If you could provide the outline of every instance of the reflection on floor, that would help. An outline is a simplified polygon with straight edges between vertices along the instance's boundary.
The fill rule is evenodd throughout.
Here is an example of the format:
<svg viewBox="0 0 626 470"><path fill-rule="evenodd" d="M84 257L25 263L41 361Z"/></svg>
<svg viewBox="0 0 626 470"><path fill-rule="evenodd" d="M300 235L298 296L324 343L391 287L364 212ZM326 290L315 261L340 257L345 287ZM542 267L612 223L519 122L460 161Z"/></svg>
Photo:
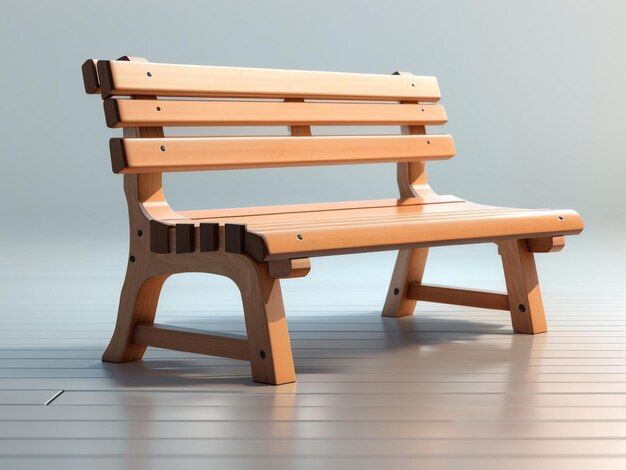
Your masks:
<svg viewBox="0 0 626 470"><path fill-rule="evenodd" d="M379 317L393 263L393 252L313 260L313 272L307 279L284 281L285 300L299 383L277 387L252 384L246 362L151 349L143 361L121 365L102 364L99 359L113 328L124 250L118 246L102 249L114 257L88 254L77 260L60 251L35 265L17 264L17 271L3 273L0 311L0 468L172 468L173 464L191 468L380 468L384 466L431 468L626 468L626 339L624 255L607 245L595 249L573 240L562 254L540 255L538 262L550 332L536 337L512 334L507 313L422 303L414 316L396 320ZM228 280L199 275L183 275L168 282L159 311L158 322L229 332L244 332L238 293ZM499 290L503 288L499 259L493 245L434 250L427 271L428 282Z"/></svg>

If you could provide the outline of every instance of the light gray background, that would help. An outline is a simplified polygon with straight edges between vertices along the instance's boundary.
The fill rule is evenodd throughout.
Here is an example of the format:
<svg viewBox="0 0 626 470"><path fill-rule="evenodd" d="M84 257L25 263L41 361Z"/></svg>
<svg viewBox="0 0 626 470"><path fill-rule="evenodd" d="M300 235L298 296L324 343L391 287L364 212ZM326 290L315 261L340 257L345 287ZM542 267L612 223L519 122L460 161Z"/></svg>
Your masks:
<svg viewBox="0 0 626 470"><path fill-rule="evenodd" d="M456 138L458 156L451 161L429 164L434 189L484 203L530 207L575 208L584 215L589 230L597 219L611 225L624 216L621 186L624 170L623 129L626 118L626 69L624 61L626 2L620 1L265 1L73 1L37 2L2 2L0 45L2 61L2 163L0 192L3 202L2 249L14 250L13 242L27 241L36 251L39 241L126 240L126 217L121 178L111 173L106 140L120 132L105 128L100 97L84 95L80 67L84 59L136 55L160 62L384 73L400 70L438 76L450 122L444 129ZM387 197L396 195L394 165L357 166L167 175L165 191L178 209Z"/></svg>

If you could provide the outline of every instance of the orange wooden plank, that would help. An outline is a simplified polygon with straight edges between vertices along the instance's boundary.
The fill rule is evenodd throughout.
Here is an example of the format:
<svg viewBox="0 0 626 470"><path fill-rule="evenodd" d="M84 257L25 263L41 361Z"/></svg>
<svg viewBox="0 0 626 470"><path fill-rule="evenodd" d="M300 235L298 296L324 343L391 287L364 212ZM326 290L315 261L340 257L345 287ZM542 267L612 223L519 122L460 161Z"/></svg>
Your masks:
<svg viewBox="0 0 626 470"><path fill-rule="evenodd" d="M454 140L448 135L407 136L393 135L371 136L266 137L222 137L135 139L111 139L110 146L114 173L143 173L235 169L275 167L389 162L419 160L438 160L451 158L455 154Z"/></svg>
<svg viewBox="0 0 626 470"><path fill-rule="evenodd" d="M373 74L303 71L251 68L181 65L119 61L98 61L97 68L104 99L114 95L143 95L209 97L268 97L285 98L289 97L331 99L435 101L441 99L436 77L378 75Z"/></svg>

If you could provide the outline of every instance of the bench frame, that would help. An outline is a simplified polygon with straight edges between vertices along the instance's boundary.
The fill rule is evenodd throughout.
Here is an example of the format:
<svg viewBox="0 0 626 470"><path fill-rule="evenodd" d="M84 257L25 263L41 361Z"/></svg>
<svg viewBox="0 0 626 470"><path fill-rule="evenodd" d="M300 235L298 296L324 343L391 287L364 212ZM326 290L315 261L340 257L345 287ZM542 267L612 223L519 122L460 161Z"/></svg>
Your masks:
<svg viewBox="0 0 626 470"><path fill-rule="evenodd" d="M193 221L174 211L164 197L161 173L123 174L129 214L130 244L128 267L121 295L116 326L111 341L103 356L103 361L118 363L142 359L147 346L246 360L250 361L253 381L276 385L295 382L294 367L280 284L280 278L300 277L309 273L310 265L308 258L259 262L236 245L246 233L230 226L228 232L217 224L206 227L211 233L211 247L203 247L193 241L194 228ZM399 317L413 314L417 300L510 311L513 330L517 333L538 334L547 330L533 253L557 251L563 247L564 240L562 236L527 239L506 239L490 240L497 243L502 260L508 293L496 293L426 285L422 281L429 248L425 246L399 250L382 315L386 317ZM161 288L170 275L184 272L200 272L224 276L234 281L241 293L247 336L235 336L162 326L154 323ZM415 197L427 200L437 196L428 183L424 162L397 163L398 187L402 198ZM124 137L152 138L163 137L163 127L124 128ZM87 61L83 67L86 89L92 93L98 91L99 85L94 61ZM158 220L176 220L176 249L154 250L159 243L172 246L171 231ZM402 134L421 135L426 133L423 125L402 127ZM291 135L311 136L310 126L290 126ZM125 57L121 60L145 61L145 59ZM156 97L133 96L134 99L148 99Z"/></svg>

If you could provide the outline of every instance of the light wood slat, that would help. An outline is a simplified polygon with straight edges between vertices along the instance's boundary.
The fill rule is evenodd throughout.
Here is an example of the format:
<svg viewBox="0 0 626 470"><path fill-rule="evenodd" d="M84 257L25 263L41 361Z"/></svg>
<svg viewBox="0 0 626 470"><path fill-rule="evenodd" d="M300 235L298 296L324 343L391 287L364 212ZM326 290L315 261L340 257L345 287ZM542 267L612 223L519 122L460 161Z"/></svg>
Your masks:
<svg viewBox="0 0 626 470"><path fill-rule="evenodd" d="M559 252L564 248L565 244L565 238L562 236L558 236L556 237L551 237L539 238L533 239L528 241L528 250L534 253L538 253Z"/></svg>
<svg viewBox="0 0 626 470"><path fill-rule="evenodd" d="M328 227L336 228L345 225L361 225L365 223L408 223L413 220L436 222L439 218L452 219L478 216L483 215L499 215L507 213L518 213L516 209L498 208L491 208L479 209L468 203L466 208L464 203L451 203L447 204L377 207L349 208L334 210L292 212L271 214L247 215L243 214L235 217L209 217L205 219L192 219L195 224L210 222L223 224L228 223L246 224L249 231L259 231L289 229L296 227L300 229ZM170 219L171 223L176 223L176 219Z"/></svg>
<svg viewBox="0 0 626 470"><path fill-rule="evenodd" d="M243 360L249 360L249 353L248 342L245 337L236 335L214 335L195 330L185 329L161 325L137 324L134 329L133 342L137 344L194 353L220 356Z"/></svg>
<svg viewBox="0 0 626 470"><path fill-rule="evenodd" d="M423 301L475 307L488 309L505 310L509 310L509 302L506 294L484 291L463 289L423 284L416 282L410 283L406 294L408 298Z"/></svg>
<svg viewBox="0 0 626 470"><path fill-rule="evenodd" d="M265 126L282 125L398 125L402 124L421 125L441 125L448 121L442 105L363 103L293 102L246 101L166 100L148 100L108 99L103 102L107 125L112 128L142 126L250 126L261 125Z"/></svg>
<svg viewBox="0 0 626 470"><path fill-rule="evenodd" d="M448 135L410 136L377 135L373 136L268 137L235 137L173 138L111 139L110 146L114 173L144 173L233 169L365 163L376 163L417 160L438 160L451 158L455 154L454 140Z"/></svg>
<svg viewBox="0 0 626 470"><path fill-rule="evenodd" d="M282 217L271 220L268 216L265 222L259 217L252 219L248 222L248 230L278 230L296 227L301 230L312 228L350 226L374 223L378 224L393 223L407 223L413 220L425 222L430 221L435 222L440 219L452 219L509 214L516 214L523 211L514 209L500 208L475 209L470 207L465 211L422 211L420 206L414 206L408 210L382 209L384 210L368 209L340 212L328 212L318 214L310 213L294 222L293 218Z"/></svg>
<svg viewBox="0 0 626 470"><path fill-rule="evenodd" d="M183 217L191 219L213 219L237 217L247 217L280 214L296 214L300 217L302 213L315 212L323 212L341 210L349 210L361 208L371 208L376 209L386 207L401 207L415 205L423 205L442 204L456 202L465 202L461 199L450 195L442 195L423 199L417 198L352 201L321 203L250 207L226 209L218 209L183 211L179 212ZM165 220L175 220L173 219L162 219Z"/></svg>
<svg viewBox="0 0 626 470"><path fill-rule="evenodd" d="M97 69L104 99L114 95L142 95L208 97L253 97L298 98L409 101L439 101L440 91L435 77L404 76L327 72L228 67L181 65L119 61L98 61Z"/></svg>
<svg viewBox="0 0 626 470"><path fill-rule="evenodd" d="M270 276L275 279L298 278L306 276L310 272L311 266L309 258L296 258L298 259L281 260L270 262L268 267Z"/></svg>
<svg viewBox="0 0 626 470"><path fill-rule="evenodd" d="M390 221L382 224L374 220L357 224L328 224L320 227L310 226L302 230L294 223L292 227L285 227L251 230L246 236L246 250L255 257L263 257L267 260L292 257L319 256L328 254L347 253L380 249L395 249L412 246L436 246L440 244L451 244L490 241L499 238L531 238L538 235L548 236L581 233L583 226L580 216L574 211L559 211L541 210L535 211L505 212L498 214L472 216L471 214L454 218L442 217L436 220L411 219L407 221Z"/></svg>

